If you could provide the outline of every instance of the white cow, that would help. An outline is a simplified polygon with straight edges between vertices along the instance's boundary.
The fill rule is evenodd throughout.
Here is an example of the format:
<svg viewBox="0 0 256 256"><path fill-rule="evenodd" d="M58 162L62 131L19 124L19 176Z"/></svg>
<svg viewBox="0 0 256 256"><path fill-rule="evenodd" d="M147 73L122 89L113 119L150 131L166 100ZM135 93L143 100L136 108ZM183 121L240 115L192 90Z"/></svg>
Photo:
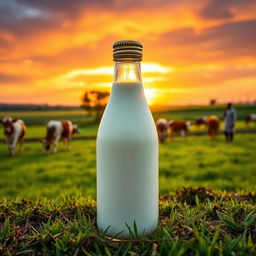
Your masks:
<svg viewBox="0 0 256 256"><path fill-rule="evenodd" d="M64 140L64 145L66 149L70 150L70 143L72 138L72 134L79 133L79 128L77 125L73 125L71 121L67 120L63 121L61 121L52 120L48 122L47 127L46 138L40 140L43 144L45 151L48 152L50 151L52 146L53 146L53 153L57 152L57 145L60 140Z"/></svg>
<svg viewBox="0 0 256 256"><path fill-rule="evenodd" d="M159 139L159 140L162 144L168 136L168 123L166 119L160 118L162 119L158 119L156 123L157 130Z"/></svg>
<svg viewBox="0 0 256 256"><path fill-rule="evenodd" d="M8 147L9 152L13 157L16 153L16 147L19 142L19 152L21 152L24 138L26 130L26 126L23 120L18 119L14 119L11 117L4 117L1 121L0 119L0 123L2 123L4 127L4 132L6 140Z"/></svg>

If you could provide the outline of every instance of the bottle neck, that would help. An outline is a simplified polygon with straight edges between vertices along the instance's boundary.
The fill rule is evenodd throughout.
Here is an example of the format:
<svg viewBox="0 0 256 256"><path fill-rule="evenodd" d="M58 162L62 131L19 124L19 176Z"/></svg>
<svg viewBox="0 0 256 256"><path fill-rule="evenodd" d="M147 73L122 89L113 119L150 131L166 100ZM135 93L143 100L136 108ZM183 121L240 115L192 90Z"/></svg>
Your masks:
<svg viewBox="0 0 256 256"><path fill-rule="evenodd" d="M141 70L140 61L116 61L115 63L114 78L114 82L137 82L141 83L142 82L141 75Z"/></svg>

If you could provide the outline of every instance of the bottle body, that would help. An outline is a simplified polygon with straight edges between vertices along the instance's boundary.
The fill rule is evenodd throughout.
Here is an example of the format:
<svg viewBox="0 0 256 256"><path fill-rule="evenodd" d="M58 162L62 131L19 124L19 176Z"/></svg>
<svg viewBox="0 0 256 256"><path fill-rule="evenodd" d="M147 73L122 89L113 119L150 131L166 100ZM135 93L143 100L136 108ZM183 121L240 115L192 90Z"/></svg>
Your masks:
<svg viewBox="0 0 256 256"><path fill-rule="evenodd" d="M152 115L146 101L143 89L142 83L138 82L117 82L113 84L111 95L100 124L97 137L97 223L100 230L106 231L106 235L115 236L119 233L119 238L129 238L129 230L126 225L128 225L134 232L134 221L136 224L139 234L147 234L152 232L156 229L158 221L158 140L157 133Z"/></svg>

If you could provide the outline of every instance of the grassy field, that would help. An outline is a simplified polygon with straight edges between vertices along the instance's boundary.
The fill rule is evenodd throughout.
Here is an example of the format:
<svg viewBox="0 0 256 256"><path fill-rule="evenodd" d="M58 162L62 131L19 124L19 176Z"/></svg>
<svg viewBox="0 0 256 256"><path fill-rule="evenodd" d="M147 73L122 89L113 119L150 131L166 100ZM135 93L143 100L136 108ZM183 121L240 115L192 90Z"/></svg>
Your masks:
<svg viewBox="0 0 256 256"><path fill-rule="evenodd" d="M26 133L25 138L29 139L30 138L42 138L46 136L46 125L27 125L27 129ZM86 123L81 126L80 127L80 134L77 134L73 137L88 136L96 136L97 132L98 125L91 123ZM236 125L236 129L237 131L242 130L249 130L256 131L256 125L251 124L248 128L243 121L237 121ZM190 130L191 132L200 131L206 131L206 128L202 126L198 129L197 127L191 125ZM0 139L4 139L3 128L4 127L0 126ZM223 130L224 126L223 121L220 126L220 130Z"/></svg>
<svg viewBox="0 0 256 256"><path fill-rule="evenodd" d="M249 134L247 135L237 135L234 143L225 143L223 136L219 136L218 141L209 141L207 136L197 137L191 137L186 141L176 137L175 141L160 145L160 194L186 186L194 187L203 186L218 189L232 191L256 191L256 178L255 173L256 167L255 156L256 134ZM80 140L72 142L72 148L71 152L66 152L61 149L62 143L59 144L59 152L55 154L44 154L42 145L38 142L25 144L23 154L12 158L8 155L6 145L2 144L0 146L1 165L0 166L0 195L1 199L5 198L12 199L19 197L34 198L42 196L51 197L55 197L65 193L67 195L79 192L85 195L89 195L95 198L96 167L95 150L95 140Z"/></svg>
<svg viewBox="0 0 256 256"><path fill-rule="evenodd" d="M81 110L62 110L22 111L18 111L14 112L10 111L0 111L0 116L12 116L16 118L20 118L24 120L27 124L32 126L37 125L42 126L46 124L48 120L56 119L57 120L63 120L68 119L78 123L83 126L86 125L93 120L93 117L89 115L85 110L79 109ZM180 107L180 106L163 109L160 110L152 108L153 116L154 114L155 119L162 118L162 117L173 120L193 120L197 117L213 115L220 117L222 116L225 105L217 105L215 106L188 106ZM234 107L236 108L238 120L244 122L245 116L252 113L256 113L256 104L254 105L235 105Z"/></svg>
<svg viewBox="0 0 256 256"><path fill-rule="evenodd" d="M24 200L12 202L0 202L0 209L1 214L0 223L0 255L7 255L88 255L102 256L121 255L150 255L154 256L161 255L179 256L183 255L210 256L252 256L256 254L256 232L256 194L234 194L218 193L202 188L198 189L183 189L172 195L161 195L159 223L157 229L153 234L146 236L139 236L136 231L136 226L130 228L131 240L113 240L104 236L104 231L98 231L96 224L96 202L79 195L55 199L41 199L37 201Z"/></svg>
<svg viewBox="0 0 256 256"><path fill-rule="evenodd" d="M27 128L25 138L42 138L46 136L46 125L27 125ZM97 125L89 123L87 124L86 124L80 128L80 133L79 135L75 135L75 137L83 136L87 136L96 135L97 133ZM4 139L3 131L3 127L1 125L0 130L0 138L3 139Z"/></svg>
<svg viewBox="0 0 256 256"><path fill-rule="evenodd" d="M24 120L27 126L26 138L41 138L45 136L46 132L46 125L49 120L70 120L77 124L81 126L81 136L87 136L96 135L97 131L97 125L93 123L93 116L88 115L88 113L81 109L82 110L65 110L55 111L57 110L49 111L26 111L6 112L0 111L0 118L4 116L10 116ZM153 114L155 121L159 118L165 118L168 120L188 120L192 121L196 118L202 116L216 115L221 118L223 111L224 106L191 106L189 107L174 107L164 111L154 111ZM256 130L256 125L254 124L247 126L244 121L245 116L251 113L256 113L256 105L249 106L245 105L246 106L240 105L242 106L236 106L238 119L236 126L237 130L245 129ZM3 138L3 133L2 126L0 126L0 138ZM190 131L197 131L197 127L191 126ZM223 123L222 121L220 129L223 129ZM204 130L203 126L201 129Z"/></svg>
<svg viewBox="0 0 256 256"><path fill-rule="evenodd" d="M68 152L61 149L63 143L59 143L59 152L55 154L45 154L42 145L38 142L25 142L23 154L12 157L8 156L6 144L0 143L0 255L129 255L205 255L209 256L220 255L241 256L256 255L256 165L255 156L256 134L236 134L234 143L226 143L221 133L216 141L209 141L208 136L190 137L185 141L179 138L160 145L159 166L160 210L159 224L156 232L146 237L139 237L133 227L130 241L115 241L107 239L96 227L96 171L95 140L78 140L72 142L72 150ZM61 120L69 119L81 126L81 135L96 135L98 126L92 123L92 117L87 116L84 111L29 111L10 113L0 113L0 116L11 115L25 120L28 126L27 138L39 138L45 136L45 126L48 120L53 119ZM212 115L221 115L224 106L208 107L174 108L168 111L154 113L155 119L162 117L169 119L186 120L194 120L197 116ZM238 107L238 116L237 129L248 129L245 125L243 119L246 114L256 112L255 106L251 107ZM214 190L209 190L197 187L206 187ZM0 139L3 133L0 127ZM256 129L255 125L248 128Z"/></svg>

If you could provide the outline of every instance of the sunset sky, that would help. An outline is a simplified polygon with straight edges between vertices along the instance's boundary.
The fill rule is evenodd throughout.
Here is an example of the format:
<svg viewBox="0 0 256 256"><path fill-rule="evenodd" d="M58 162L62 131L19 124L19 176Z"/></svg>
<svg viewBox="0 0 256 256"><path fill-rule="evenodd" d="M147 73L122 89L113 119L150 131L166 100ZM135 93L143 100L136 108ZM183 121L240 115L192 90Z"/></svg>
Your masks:
<svg viewBox="0 0 256 256"><path fill-rule="evenodd" d="M86 89L111 89L113 73L112 48L113 41L126 39L137 40L143 42L143 61L142 68L144 85L148 99L151 104L179 105L190 104L207 104L210 98L217 98L220 102L256 99L256 0L175 0L171 1L159 0L128 1L100 0L91 1L87 0L0 0L0 103L40 103L74 105L80 105L82 95Z"/></svg>

